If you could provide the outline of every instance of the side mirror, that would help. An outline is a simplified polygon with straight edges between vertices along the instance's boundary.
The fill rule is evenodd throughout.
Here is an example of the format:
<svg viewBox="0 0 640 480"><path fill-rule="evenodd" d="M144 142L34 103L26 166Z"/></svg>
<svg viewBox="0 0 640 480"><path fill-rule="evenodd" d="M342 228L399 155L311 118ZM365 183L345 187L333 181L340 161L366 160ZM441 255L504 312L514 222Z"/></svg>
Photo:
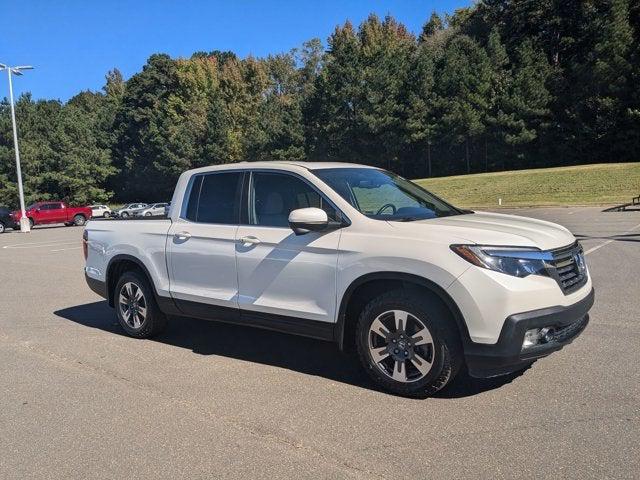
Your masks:
<svg viewBox="0 0 640 480"><path fill-rule="evenodd" d="M312 231L321 231L327 228L329 224L329 220L327 214L324 210L313 207L308 208L302 208L291 211L288 218L289 225L290 227L296 235L301 235L306 234Z"/></svg>

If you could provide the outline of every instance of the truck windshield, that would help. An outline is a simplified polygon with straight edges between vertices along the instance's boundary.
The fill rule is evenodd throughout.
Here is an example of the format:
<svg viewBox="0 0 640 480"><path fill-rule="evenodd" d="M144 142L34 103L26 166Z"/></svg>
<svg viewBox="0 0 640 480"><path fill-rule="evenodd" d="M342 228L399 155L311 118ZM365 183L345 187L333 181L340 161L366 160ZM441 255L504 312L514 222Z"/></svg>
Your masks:
<svg viewBox="0 0 640 480"><path fill-rule="evenodd" d="M412 182L390 172L371 168L330 168L328 169L316 169L312 172L328 185L355 208L365 215L373 219L397 221L410 221L464 214L469 212L455 208Z"/></svg>

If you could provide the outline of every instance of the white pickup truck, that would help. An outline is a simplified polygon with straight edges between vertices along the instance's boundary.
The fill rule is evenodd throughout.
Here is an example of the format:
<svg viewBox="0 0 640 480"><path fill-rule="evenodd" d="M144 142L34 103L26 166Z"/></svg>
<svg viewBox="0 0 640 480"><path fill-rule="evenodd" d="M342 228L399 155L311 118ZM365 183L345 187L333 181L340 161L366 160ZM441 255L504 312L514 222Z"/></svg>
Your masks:
<svg viewBox="0 0 640 480"><path fill-rule="evenodd" d="M187 316L265 328L336 342L341 349L356 350L365 369L381 387L400 395L426 397L447 385L461 369L476 377L490 377L517 371L571 342L585 329L595 296L581 246L567 229L548 222L504 214L474 212L455 208L411 182L385 170L352 164L289 162L252 162L208 167L184 172L178 180L168 218L143 220L91 220L84 231L85 275L89 286L112 305L125 332L141 339L160 333L168 317Z"/></svg>

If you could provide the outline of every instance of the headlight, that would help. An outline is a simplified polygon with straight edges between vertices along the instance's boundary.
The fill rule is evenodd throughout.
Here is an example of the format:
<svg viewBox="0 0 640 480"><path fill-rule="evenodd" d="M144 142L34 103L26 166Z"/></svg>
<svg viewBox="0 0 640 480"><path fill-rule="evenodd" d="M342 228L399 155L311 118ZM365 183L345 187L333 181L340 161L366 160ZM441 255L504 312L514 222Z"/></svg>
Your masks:
<svg viewBox="0 0 640 480"><path fill-rule="evenodd" d="M483 246L477 245L452 245L451 249L465 260L479 267L484 268L522 278L532 274L539 275L550 276L547 267L549 262L553 260L553 255L549 252L545 252L535 248L518 247Z"/></svg>

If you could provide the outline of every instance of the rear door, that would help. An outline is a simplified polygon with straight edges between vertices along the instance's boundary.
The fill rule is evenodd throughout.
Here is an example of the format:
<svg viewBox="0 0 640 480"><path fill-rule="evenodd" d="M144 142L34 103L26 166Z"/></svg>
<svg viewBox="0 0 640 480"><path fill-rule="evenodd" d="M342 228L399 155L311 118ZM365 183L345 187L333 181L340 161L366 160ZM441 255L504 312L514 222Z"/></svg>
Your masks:
<svg viewBox="0 0 640 480"><path fill-rule="evenodd" d="M48 203L43 203L39 208L37 219L37 223L46 224L56 223L60 223L65 221L64 216L64 211L61 207L61 203L55 202Z"/></svg>
<svg viewBox="0 0 640 480"><path fill-rule="evenodd" d="M162 215L164 214L166 203L159 203L153 205L151 213L155 216Z"/></svg>
<svg viewBox="0 0 640 480"><path fill-rule="evenodd" d="M296 208L317 207L326 210L330 220L338 220L338 210L307 180L288 172L278 171L253 171L249 177L245 221L238 229L236 245L239 289L239 303L243 316L252 314L258 317L269 315L274 322L281 316L331 323L335 321L337 256L341 229L296 236L288 225L288 214Z"/></svg>
<svg viewBox="0 0 640 480"><path fill-rule="evenodd" d="M196 175L192 178L186 194L180 217L170 228L167 249L170 268L171 293L179 307L186 314L200 317L219 316L221 312L236 316L238 304L237 297L238 289L235 254L235 241L239 217L239 201L244 175L244 171L223 171ZM210 306L223 307L215 310Z"/></svg>
<svg viewBox="0 0 640 480"><path fill-rule="evenodd" d="M61 223L69 221L68 214L68 209L64 203L57 202L52 204L52 217L55 223Z"/></svg>

